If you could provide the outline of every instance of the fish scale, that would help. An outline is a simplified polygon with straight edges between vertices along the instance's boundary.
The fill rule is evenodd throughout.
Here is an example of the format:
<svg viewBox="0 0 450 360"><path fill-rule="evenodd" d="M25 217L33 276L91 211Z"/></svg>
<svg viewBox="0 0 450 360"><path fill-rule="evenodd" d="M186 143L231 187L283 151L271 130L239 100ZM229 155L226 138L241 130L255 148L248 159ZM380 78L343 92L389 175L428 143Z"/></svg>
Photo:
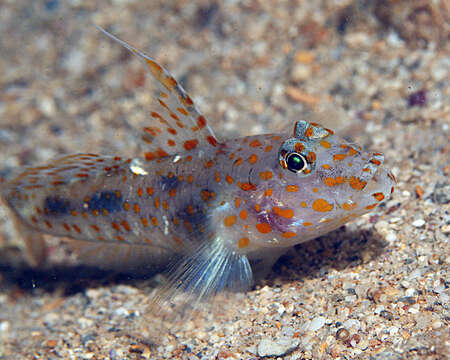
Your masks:
<svg viewBox="0 0 450 360"><path fill-rule="evenodd" d="M78 240L81 254L86 254L97 265L132 263L138 266L167 265L169 281L160 296L163 300L170 300L182 291L186 298L198 302L224 289L246 289L252 284L254 273L268 268L291 246L321 236L370 211L388 198L394 189L395 177L383 166L384 156L380 153L371 153L336 136L333 131L315 123L297 119L291 133L267 134L224 140L216 137L190 97L168 72L146 55L101 29L106 34L138 57L159 86L155 96L156 106L149 113L150 122L141 131L143 155L135 158L89 154L67 155L43 166L26 169L2 189L1 195L12 211L15 221L28 233L25 237L30 248L36 248L39 232Z"/></svg>

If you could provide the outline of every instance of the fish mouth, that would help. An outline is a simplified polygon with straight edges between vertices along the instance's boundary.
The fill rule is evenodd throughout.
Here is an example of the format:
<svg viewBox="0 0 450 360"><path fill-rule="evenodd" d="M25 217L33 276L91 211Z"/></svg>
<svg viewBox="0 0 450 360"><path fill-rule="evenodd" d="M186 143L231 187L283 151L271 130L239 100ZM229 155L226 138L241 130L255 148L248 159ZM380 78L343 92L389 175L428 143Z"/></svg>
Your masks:
<svg viewBox="0 0 450 360"><path fill-rule="evenodd" d="M361 172L360 179L367 183L363 190L367 194L371 194L380 201L388 199L393 191L396 181L394 175L388 169L383 166L384 160L384 156L379 153L372 153L367 163L363 168Z"/></svg>
<svg viewBox="0 0 450 360"><path fill-rule="evenodd" d="M383 154L379 153L373 153L369 155L369 159L368 161L362 169L359 177L361 181L367 182L367 183L371 181L377 181L377 178L379 178L379 173L377 177L377 175L378 171L383 168L382 166L384 162L385 159Z"/></svg>

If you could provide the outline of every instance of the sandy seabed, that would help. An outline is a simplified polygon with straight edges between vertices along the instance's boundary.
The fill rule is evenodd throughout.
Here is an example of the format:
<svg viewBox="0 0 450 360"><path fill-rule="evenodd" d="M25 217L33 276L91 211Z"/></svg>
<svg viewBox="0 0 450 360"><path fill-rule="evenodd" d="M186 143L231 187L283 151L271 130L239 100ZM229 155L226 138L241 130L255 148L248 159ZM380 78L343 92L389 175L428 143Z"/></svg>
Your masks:
<svg viewBox="0 0 450 360"><path fill-rule="evenodd" d="M4 182L16 168L43 163L62 154L88 152L133 155L137 150L136 134L131 129L147 121L150 81L146 81L141 64L123 49L102 35L92 24L101 25L156 58L182 82L217 133L232 137L289 129L298 118L320 122L372 150L382 151L399 184L388 203L326 236L295 247L278 261L272 272L253 289L214 314L197 314L181 330L166 332L156 344L149 335L155 329L147 310L156 279L118 275L79 268L60 240L48 237L48 259L41 268L28 269L22 246L4 212L0 207L0 359L257 359L264 357L295 359L445 359L450 352L449 325L449 204L450 196L449 175L450 65L448 2L443 1L277 1L153 1L40 1L4 1L0 6L0 177Z"/></svg>

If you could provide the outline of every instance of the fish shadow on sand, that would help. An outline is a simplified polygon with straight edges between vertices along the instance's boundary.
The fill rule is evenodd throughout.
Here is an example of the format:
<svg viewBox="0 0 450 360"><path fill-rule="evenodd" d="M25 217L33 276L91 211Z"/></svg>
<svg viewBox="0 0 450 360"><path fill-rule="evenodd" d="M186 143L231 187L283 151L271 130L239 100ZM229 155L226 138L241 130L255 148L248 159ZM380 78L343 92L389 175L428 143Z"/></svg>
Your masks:
<svg viewBox="0 0 450 360"><path fill-rule="evenodd" d="M359 266L374 260L383 254L388 244L375 229L363 230L350 230L343 226L341 228L321 237L296 246L291 249L276 262L271 271L262 278L257 278L255 285L259 286L263 285L276 286L288 282L302 281L306 278L326 278L328 272L333 269L339 271ZM60 265L43 270L26 268L16 268L9 266L0 266L0 291L5 292L19 291L33 295L36 290L47 292L57 291L65 296L73 295L84 291L89 288L93 288L125 284L139 288L156 287L158 282L153 279L156 272L143 274L111 272L88 266L64 266Z"/></svg>

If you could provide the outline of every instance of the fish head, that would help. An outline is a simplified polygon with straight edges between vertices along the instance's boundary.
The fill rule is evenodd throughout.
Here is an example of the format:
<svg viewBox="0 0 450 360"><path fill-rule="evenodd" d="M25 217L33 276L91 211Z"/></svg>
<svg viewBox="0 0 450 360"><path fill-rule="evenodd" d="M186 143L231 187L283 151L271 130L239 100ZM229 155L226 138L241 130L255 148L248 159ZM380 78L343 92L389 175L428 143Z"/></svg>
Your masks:
<svg viewBox="0 0 450 360"><path fill-rule="evenodd" d="M278 144L278 153L273 152L271 161L267 161L265 166L274 174L269 181L261 182L257 188L260 192L254 197L258 210L256 221L263 230L271 229L265 234L258 234L260 239L269 243L288 246L320 236L341 226L347 222L370 211L389 198L394 189L395 179L391 172L383 166L384 156L379 152L372 153L363 151L360 146L346 141L333 133L333 131L317 124L299 120L294 127L293 133L283 135ZM267 188L271 189L267 196Z"/></svg>

